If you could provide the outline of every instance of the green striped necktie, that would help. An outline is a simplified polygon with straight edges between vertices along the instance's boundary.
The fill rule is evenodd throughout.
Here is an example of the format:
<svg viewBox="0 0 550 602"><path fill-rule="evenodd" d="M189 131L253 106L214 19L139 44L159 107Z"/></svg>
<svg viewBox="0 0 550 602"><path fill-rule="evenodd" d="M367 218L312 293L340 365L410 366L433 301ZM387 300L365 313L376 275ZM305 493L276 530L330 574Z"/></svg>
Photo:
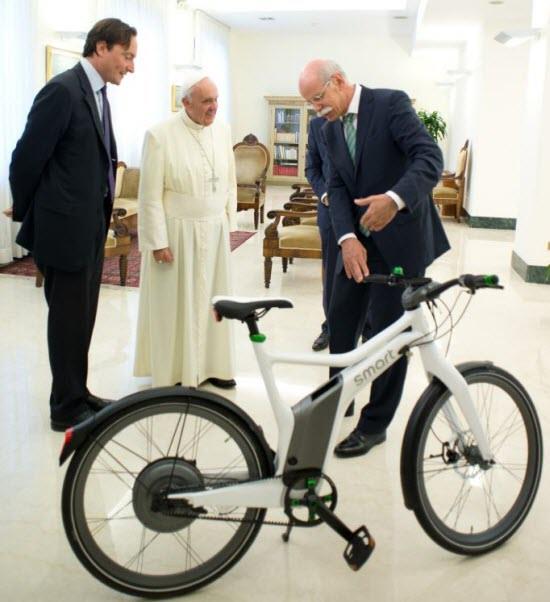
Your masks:
<svg viewBox="0 0 550 602"><path fill-rule="evenodd" d="M344 116L343 121L344 135L353 164L355 165L356 153L356 145L357 131L354 123L356 114L352 113L348 113ZM359 223L359 228L362 234L366 237L370 236L370 231Z"/></svg>
<svg viewBox="0 0 550 602"><path fill-rule="evenodd" d="M356 136L357 138L356 128L354 123L355 117L355 113L347 113L343 119L343 124L344 134L346 142L353 164L355 165L356 151Z"/></svg>

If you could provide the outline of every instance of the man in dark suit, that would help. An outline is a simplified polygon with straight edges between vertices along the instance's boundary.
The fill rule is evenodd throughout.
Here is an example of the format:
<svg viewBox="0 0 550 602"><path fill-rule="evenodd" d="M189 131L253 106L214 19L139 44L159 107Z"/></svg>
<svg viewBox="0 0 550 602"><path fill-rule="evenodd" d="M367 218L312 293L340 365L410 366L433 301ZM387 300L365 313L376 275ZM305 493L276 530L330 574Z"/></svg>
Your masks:
<svg viewBox="0 0 550 602"><path fill-rule="evenodd" d="M338 248L333 231L329 213L327 187L329 179L329 168L327 152L325 142L321 135L321 128L326 120L320 116L310 121L309 127L305 174L315 194L319 198L317 219L322 245L323 287L323 307L326 318L328 315L334 270ZM329 346L329 332L327 320L325 318L320 335L316 338L312 346L313 351L320 351Z"/></svg>
<svg viewBox="0 0 550 602"><path fill-rule="evenodd" d="M22 224L16 241L31 252L44 278L44 289L48 307L48 345L52 379L50 400L51 428L60 431L90 417L107 403L91 394L87 388L88 352L95 320L102 268L104 244L111 216L117 156L105 83L120 84L126 72L133 72L137 49L136 30L118 19L104 19L95 24L87 36L82 58L76 66L51 79L38 93L31 108L25 129L13 152L9 175L13 201L13 220Z"/></svg>
<svg viewBox="0 0 550 602"><path fill-rule="evenodd" d="M323 307L326 319L330 305L336 260L339 250L332 226L329 209L328 186L330 178L329 159L325 141L321 130L326 121L322 116L311 119L309 125L305 175L315 194L319 198L317 219L322 243L323 289ZM312 345L313 351L321 351L329 346L329 336L328 319L324 320L321 332ZM367 337L368 326L366 326L362 336L364 341ZM352 415L351 408L348 415Z"/></svg>
<svg viewBox="0 0 550 602"><path fill-rule="evenodd" d="M329 60L315 60L307 64L300 77L300 93L327 121L323 129L331 167L328 189L331 217L337 242L340 247L329 311L330 353L344 353L355 348L367 313L371 335L375 335L402 315L401 289L361 283L369 272L387 274L396 266L401 266L407 276L419 276L439 256L449 249L449 244L431 198L431 192L442 170L441 152L420 121L405 93L394 90L373 90L349 82L340 66ZM369 403L363 408L356 429L335 448L336 455L342 457L362 455L386 439L386 429L394 415L402 393L407 367L407 357L403 357L372 383ZM331 369L332 375L339 369Z"/></svg>

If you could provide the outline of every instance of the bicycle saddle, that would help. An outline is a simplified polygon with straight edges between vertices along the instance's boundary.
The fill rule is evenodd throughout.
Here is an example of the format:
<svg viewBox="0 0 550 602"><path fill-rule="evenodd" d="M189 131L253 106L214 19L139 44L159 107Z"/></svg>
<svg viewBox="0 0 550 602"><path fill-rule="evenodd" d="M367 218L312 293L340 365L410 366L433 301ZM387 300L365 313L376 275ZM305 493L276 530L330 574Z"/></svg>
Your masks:
<svg viewBox="0 0 550 602"><path fill-rule="evenodd" d="M216 296L212 300L215 312L221 317L232 319L238 319L242 321L251 315L257 310L262 310L267 311L273 308L293 308L291 300L284 298L255 298L233 297Z"/></svg>

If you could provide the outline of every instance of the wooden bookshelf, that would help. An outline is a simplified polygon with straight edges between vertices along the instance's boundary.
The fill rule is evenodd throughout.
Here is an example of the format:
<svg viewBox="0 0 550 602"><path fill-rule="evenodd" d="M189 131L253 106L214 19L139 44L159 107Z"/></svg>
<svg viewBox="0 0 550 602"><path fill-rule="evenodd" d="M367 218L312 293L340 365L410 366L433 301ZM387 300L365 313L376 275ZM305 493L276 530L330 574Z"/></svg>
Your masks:
<svg viewBox="0 0 550 602"><path fill-rule="evenodd" d="M266 179L271 183L306 183L305 172L305 160L307 148L308 129L309 121L315 114L301 97L273 96L265 96L268 103L269 125L270 138L269 145L271 161Z"/></svg>

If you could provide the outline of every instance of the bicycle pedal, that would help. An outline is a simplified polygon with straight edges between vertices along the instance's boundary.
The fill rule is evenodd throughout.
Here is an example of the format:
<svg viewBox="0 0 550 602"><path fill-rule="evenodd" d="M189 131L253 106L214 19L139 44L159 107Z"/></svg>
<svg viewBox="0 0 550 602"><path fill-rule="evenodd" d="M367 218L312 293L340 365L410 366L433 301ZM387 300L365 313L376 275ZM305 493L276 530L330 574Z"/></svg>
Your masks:
<svg viewBox="0 0 550 602"><path fill-rule="evenodd" d="M366 563L375 547L375 541L370 534L365 526L361 526L355 531L344 552L344 558L352 570L357 571Z"/></svg>

